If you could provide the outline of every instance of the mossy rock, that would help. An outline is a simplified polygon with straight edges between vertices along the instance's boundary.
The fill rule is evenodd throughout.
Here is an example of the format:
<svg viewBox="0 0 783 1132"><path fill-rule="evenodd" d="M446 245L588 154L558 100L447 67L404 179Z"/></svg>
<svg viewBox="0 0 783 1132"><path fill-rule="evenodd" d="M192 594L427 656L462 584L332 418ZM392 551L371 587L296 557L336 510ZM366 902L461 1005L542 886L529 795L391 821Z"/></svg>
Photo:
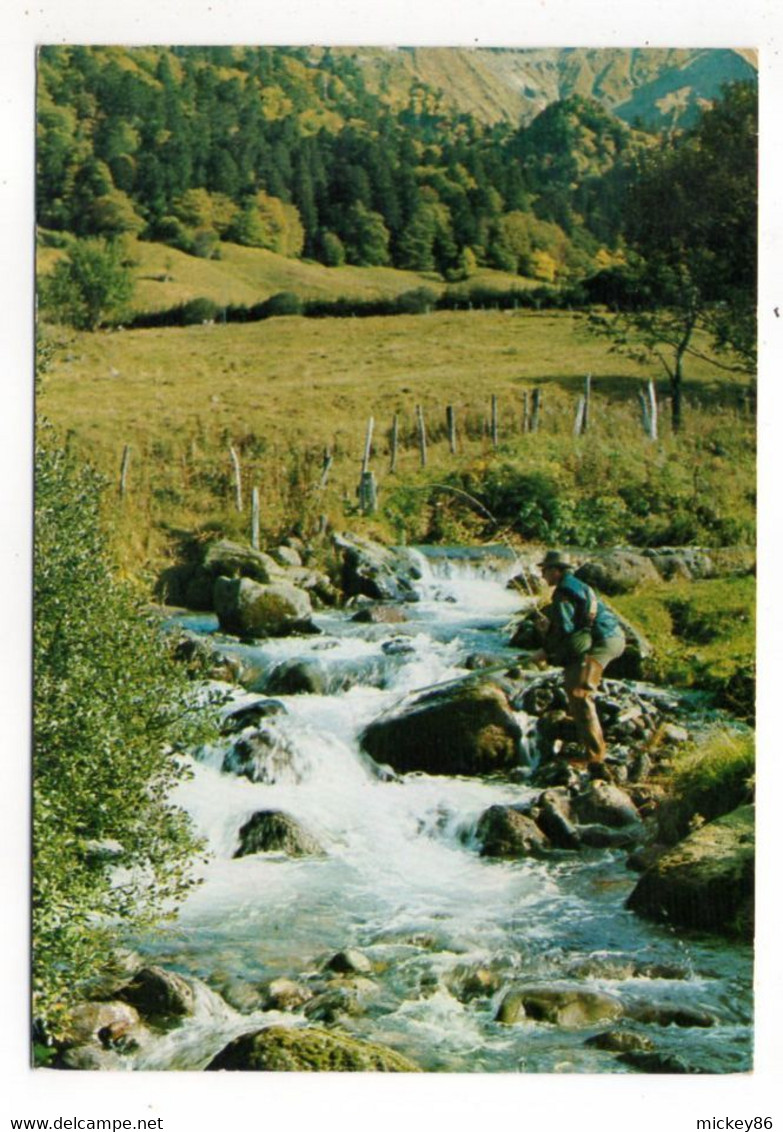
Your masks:
<svg viewBox="0 0 783 1132"><path fill-rule="evenodd" d="M382 717L370 724L360 736L361 745L375 760L403 773L418 771L438 775L482 775L511 769L519 764L519 746L521 730L503 691L492 683L464 683L454 688L423 695L398 713Z"/></svg>
<svg viewBox="0 0 783 1132"><path fill-rule="evenodd" d="M641 877L627 902L627 907L643 916L684 927L751 939L753 931L754 867L755 859L754 806L745 805L703 826L661 856Z"/></svg>
<svg viewBox="0 0 783 1132"><path fill-rule="evenodd" d="M209 1071L232 1070L283 1072L419 1072L418 1067L402 1055L379 1044L365 1042L340 1033L326 1031L319 1028L290 1028L275 1026L244 1035L230 1042L206 1067Z"/></svg>

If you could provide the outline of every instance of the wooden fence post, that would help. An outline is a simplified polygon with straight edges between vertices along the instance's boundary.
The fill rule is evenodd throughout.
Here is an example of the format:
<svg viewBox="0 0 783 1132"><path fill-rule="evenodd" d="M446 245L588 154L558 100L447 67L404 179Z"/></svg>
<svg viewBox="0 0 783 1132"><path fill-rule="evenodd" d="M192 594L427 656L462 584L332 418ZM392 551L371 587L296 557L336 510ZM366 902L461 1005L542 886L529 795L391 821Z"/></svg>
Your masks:
<svg viewBox="0 0 783 1132"><path fill-rule="evenodd" d="M251 544L254 550L260 550L260 509L259 490L255 485L252 490L251 515Z"/></svg>
<svg viewBox="0 0 783 1132"><path fill-rule="evenodd" d="M398 415L396 412L393 417L390 444L390 473L394 473L396 469L399 439L399 420Z"/></svg>
<svg viewBox="0 0 783 1132"><path fill-rule="evenodd" d="M421 466L426 468L427 460L427 445L426 430L423 411L421 405L416 405L416 413L418 429L418 435L420 452Z"/></svg>
<svg viewBox="0 0 783 1132"><path fill-rule="evenodd" d="M456 425L455 414L453 405L448 405L446 409L447 426L449 441L449 446L451 455L456 455Z"/></svg>
<svg viewBox="0 0 783 1132"><path fill-rule="evenodd" d="M534 433L538 431L539 426L542 397L540 388L536 388L533 392L532 399L532 411L530 427L530 431Z"/></svg>
<svg viewBox="0 0 783 1132"><path fill-rule="evenodd" d="M655 384L651 379L648 384L649 413L650 417L650 439L657 442L658 436L658 411Z"/></svg>
<svg viewBox="0 0 783 1132"><path fill-rule="evenodd" d="M128 468L130 460L130 446L125 444L124 448L121 463L119 486L119 492L120 498L124 498L126 491L126 485Z"/></svg>
<svg viewBox="0 0 783 1132"><path fill-rule="evenodd" d="M239 457L234 447L230 445L229 451L234 470L235 484L235 492L236 508L240 514L243 510L241 470Z"/></svg>
<svg viewBox="0 0 783 1132"><path fill-rule="evenodd" d="M522 427L523 433L527 434L530 430L529 399L528 391L523 391L523 404Z"/></svg>
<svg viewBox="0 0 783 1132"><path fill-rule="evenodd" d="M377 485L374 473L369 470L362 472L358 492L360 508L363 514L373 514L377 506Z"/></svg>
<svg viewBox="0 0 783 1132"><path fill-rule="evenodd" d="M580 396L577 406L573 430L574 437L578 437L584 433L586 409L586 400L584 396Z"/></svg>
<svg viewBox="0 0 783 1132"><path fill-rule="evenodd" d="M362 464L362 474L366 473L369 469L369 465L374 427L374 419L371 415L368 420Z"/></svg>
<svg viewBox="0 0 783 1132"><path fill-rule="evenodd" d="M491 398L491 433L492 445L495 450L498 446L498 401L497 397L494 393Z"/></svg>
<svg viewBox="0 0 783 1132"><path fill-rule="evenodd" d="M333 457L329 447L328 446L324 448L321 476L319 482L319 489L322 490L326 487L328 480L331 467L333 461Z"/></svg>

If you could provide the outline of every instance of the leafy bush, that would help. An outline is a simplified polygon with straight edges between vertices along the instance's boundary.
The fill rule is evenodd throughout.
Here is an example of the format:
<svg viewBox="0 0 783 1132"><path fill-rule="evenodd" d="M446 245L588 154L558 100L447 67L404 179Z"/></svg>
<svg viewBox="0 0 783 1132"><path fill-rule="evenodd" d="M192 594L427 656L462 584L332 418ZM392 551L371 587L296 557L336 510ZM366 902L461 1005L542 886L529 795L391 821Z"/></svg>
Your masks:
<svg viewBox="0 0 783 1132"><path fill-rule="evenodd" d="M171 789L187 774L180 753L208 736L209 710L196 704L192 686L172 659L159 625L144 609L129 587L115 579L101 524L100 482L95 473L53 445L43 425L36 460L36 535L34 673L33 952L33 1004L35 1017L51 1036L59 1034L71 1005L110 961L110 948L124 930L151 924L190 888L190 863L199 846L186 814L170 802Z"/></svg>
<svg viewBox="0 0 783 1132"><path fill-rule="evenodd" d="M303 303L299 296L291 292L280 292L271 296L263 305L266 317L301 315L303 310Z"/></svg>
<svg viewBox="0 0 783 1132"><path fill-rule="evenodd" d="M91 238L73 241L65 257L57 263L50 277L41 286L42 305L59 321L79 329L93 330L123 315L133 294L133 279L124 261L124 252L120 242Z"/></svg>

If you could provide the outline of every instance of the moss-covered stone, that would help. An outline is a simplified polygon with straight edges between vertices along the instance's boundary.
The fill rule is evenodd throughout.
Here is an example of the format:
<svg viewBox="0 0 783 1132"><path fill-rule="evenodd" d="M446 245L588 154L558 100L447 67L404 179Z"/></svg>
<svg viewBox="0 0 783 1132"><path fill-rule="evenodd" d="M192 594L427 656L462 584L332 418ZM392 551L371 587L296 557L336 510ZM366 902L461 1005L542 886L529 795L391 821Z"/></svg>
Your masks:
<svg viewBox="0 0 783 1132"><path fill-rule="evenodd" d="M659 858L641 877L627 902L629 908L643 916L685 927L752 939L753 930L754 868L755 855L754 807L747 804L701 827Z"/></svg>
<svg viewBox="0 0 783 1132"><path fill-rule="evenodd" d="M318 1028L288 1028L275 1026L239 1037L231 1042L206 1066L207 1070L234 1070L280 1072L419 1072L418 1067L402 1055L379 1044L364 1042L340 1033L328 1032Z"/></svg>

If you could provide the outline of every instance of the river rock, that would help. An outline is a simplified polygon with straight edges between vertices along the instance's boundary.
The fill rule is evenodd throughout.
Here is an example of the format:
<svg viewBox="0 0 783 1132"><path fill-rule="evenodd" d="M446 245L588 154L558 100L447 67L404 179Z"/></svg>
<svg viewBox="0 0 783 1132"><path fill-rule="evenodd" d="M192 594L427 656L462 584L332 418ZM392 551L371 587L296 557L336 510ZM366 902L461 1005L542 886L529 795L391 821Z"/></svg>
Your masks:
<svg viewBox="0 0 783 1132"><path fill-rule="evenodd" d="M81 1045L66 1048L59 1055L55 1063L56 1068L70 1070L97 1071L116 1070L122 1068L122 1062L117 1052L104 1048L96 1043L86 1043Z"/></svg>
<svg viewBox="0 0 783 1132"><path fill-rule="evenodd" d="M532 987L528 988L512 988L505 996L500 1005L496 1018L499 1023L510 1024L526 1020L552 1023L567 1028L591 1025L604 1021L612 1021L623 1015L623 1007L619 999L603 992L584 990L580 988L565 988Z"/></svg>
<svg viewBox="0 0 783 1132"><path fill-rule="evenodd" d="M284 545L280 545L270 550L269 555L277 564L285 568L292 567L297 568L301 568L303 564L301 556L297 550L290 546Z"/></svg>
<svg viewBox="0 0 783 1132"><path fill-rule="evenodd" d="M468 683L422 695L401 710L381 717L369 725L360 736L361 746L376 760L402 772L420 771L431 774L464 775L480 775L511 769L518 765L521 730L504 693L492 683Z"/></svg>
<svg viewBox="0 0 783 1132"><path fill-rule="evenodd" d="M321 1023L330 1026L338 1022L345 1017L360 1017L364 1012L364 1006L358 990L350 985L332 987L317 995L304 1006L304 1013L308 1020Z"/></svg>
<svg viewBox="0 0 783 1132"><path fill-rule="evenodd" d="M611 1052L622 1053L630 1051L651 1051L655 1048L653 1041L647 1036L630 1031L620 1030L610 1030L594 1035L586 1040L585 1046Z"/></svg>
<svg viewBox="0 0 783 1132"><path fill-rule="evenodd" d="M481 847L481 855L500 858L539 857L545 854L550 845L549 839L532 818L513 806L498 804L492 806L481 815L476 830L476 835Z"/></svg>
<svg viewBox="0 0 783 1132"><path fill-rule="evenodd" d="M660 857L640 878L627 903L627 907L641 915L684 927L752 938L753 917L755 840L754 831L754 806L745 805L704 825Z"/></svg>
<svg viewBox="0 0 783 1132"><path fill-rule="evenodd" d="M373 969L371 961L364 953L354 948L348 948L335 954L325 965L328 970L341 974L370 974Z"/></svg>
<svg viewBox="0 0 783 1132"><path fill-rule="evenodd" d="M479 999L491 998L501 987L503 982L503 976L500 972L481 965L459 965L448 975L446 982L450 993L462 1003L466 1003Z"/></svg>
<svg viewBox="0 0 783 1132"><path fill-rule="evenodd" d="M223 735L235 734L251 726L255 726L261 721L270 717L287 714L287 710L284 704L278 700L267 698L262 698L242 706L226 715L221 726L221 731Z"/></svg>
<svg viewBox="0 0 783 1132"><path fill-rule="evenodd" d="M633 849L644 836L644 829L640 823L635 823L622 828L612 828L599 824L587 824L578 826L578 834L580 845L585 848L606 849Z"/></svg>
<svg viewBox="0 0 783 1132"><path fill-rule="evenodd" d="M313 611L309 596L303 591L283 581L265 585L246 578L233 579L221 576L216 579L214 591L214 607L223 631L245 638L258 638L290 635L308 625Z"/></svg>
<svg viewBox="0 0 783 1132"><path fill-rule="evenodd" d="M355 535L345 533L333 536L334 547L342 553L342 571L341 584L344 594L348 597L362 594L368 597L383 601L409 600L415 597L413 582L419 577L419 572L408 555Z"/></svg>
<svg viewBox="0 0 783 1132"><path fill-rule="evenodd" d="M290 857L317 856L325 856L324 851L316 839L291 816L280 811L269 810L256 812L239 830L240 845L233 857L237 858L258 853L271 852L283 853Z"/></svg>
<svg viewBox="0 0 783 1132"><path fill-rule="evenodd" d="M67 1044L80 1045L95 1039L105 1045L114 1044L140 1026L140 1016L137 1010L129 1003L122 1001L108 1001L106 1002L85 1002L78 1005L71 1011L64 1036Z"/></svg>
<svg viewBox="0 0 783 1132"><path fill-rule="evenodd" d="M246 577L260 583L267 584L281 579L286 571L270 555L243 544L236 543L225 538L209 544L204 554L203 567L213 580L220 576L232 578Z"/></svg>
<svg viewBox="0 0 783 1132"><path fill-rule="evenodd" d="M618 1056L617 1061L649 1074L686 1074L699 1073L702 1071L689 1066L682 1058L674 1054L666 1054L657 1051L637 1050L627 1050Z"/></svg>
<svg viewBox="0 0 783 1132"><path fill-rule="evenodd" d="M276 666L265 681L266 690L273 694L284 695L312 694L323 695L328 691L327 677L323 667L315 660L293 658Z"/></svg>
<svg viewBox="0 0 783 1132"><path fill-rule="evenodd" d="M601 825L617 828L640 823L638 810L626 792L602 780L591 780L586 788L573 799L573 810L581 824L597 823Z"/></svg>
<svg viewBox="0 0 783 1132"><path fill-rule="evenodd" d="M686 1006L667 1004L641 1003L625 1007L627 1016L635 1021L649 1025L688 1027L709 1028L715 1025L716 1021L715 1016L705 1011Z"/></svg>
<svg viewBox="0 0 783 1132"><path fill-rule="evenodd" d="M225 1070L238 1070L284 1072L359 1072L366 1071L389 1072L419 1072L418 1067L398 1053L379 1044L361 1041L349 1036L316 1028L290 1028L275 1026L244 1035L230 1042L206 1067L208 1071Z"/></svg>
<svg viewBox="0 0 783 1132"><path fill-rule="evenodd" d="M279 977L262 984L258 988L263 1000L263 1009L268 1010L293 1011L309 1002L314 997L311 989L303 984L286 977Z"/></svg>
<svg viewBox="0 0 783 1132"><path fill-rule="evenodd" d="M600 554L593 555L575 571L577 577L602 593L609 595L629 593L640 585L659 582L659 575L650 559L639 552L632 550L617 548Z"/></svg>
<svg viewBox="0 0 783 1132"><path fill-rule="evenodd" d="M301 782L310 769L309 760L302 758L289 740L267 728L258 728L251 732L242 734L233 744L224 757L221 771L244 777L253 782L272 784L284 781L295 783Z"/></svg>
<svg viewBox="0 0 783 1132"><path fill-rule="evenodd" d="M142 968L136 973L131 981L117 993L117 997L135 1007L142 1017L156 1020L161 1019L176 1018L192 1014L195 1006L195 993L191 984L178 974L156 966Z"/></svg>
<svg viewBox="0 0 783 1132"><path fill-rule="evenodd" d="M550 788L542 793L537 800L533 814L536 823L555 848L574 850L580 847L579 833L572 819L570 796L567 790L562 788Z"/></svg>
<svg viewBox="0 0 783 1132"><path fill-rule="evenodd" d="M396 605L380 604L372 604L361 609L351 618L352 622L374 624L396 624L405 622L408 618L403 609Z"/></svg>

